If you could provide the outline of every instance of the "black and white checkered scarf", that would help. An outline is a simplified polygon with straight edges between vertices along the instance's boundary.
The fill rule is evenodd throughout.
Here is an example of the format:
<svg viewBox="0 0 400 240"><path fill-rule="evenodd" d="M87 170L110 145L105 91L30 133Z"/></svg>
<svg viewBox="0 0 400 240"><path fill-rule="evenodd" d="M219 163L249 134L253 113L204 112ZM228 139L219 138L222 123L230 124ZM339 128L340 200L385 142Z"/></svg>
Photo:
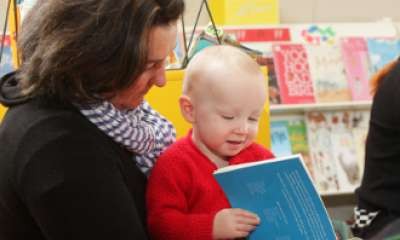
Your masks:
<svg viewBox="0 0 400 240"><path fill-rule="evenodd" d="M176 135L175 129L171 122L157 112L144 100L137 108L130 110L122 111L116 108L108 101L104 101L97 104L78 106L81 113L85 116L102 131L114 140L136 154L135 161L139 168L147 175L153 166L158 157L169 145L175 141Z"/></svg>

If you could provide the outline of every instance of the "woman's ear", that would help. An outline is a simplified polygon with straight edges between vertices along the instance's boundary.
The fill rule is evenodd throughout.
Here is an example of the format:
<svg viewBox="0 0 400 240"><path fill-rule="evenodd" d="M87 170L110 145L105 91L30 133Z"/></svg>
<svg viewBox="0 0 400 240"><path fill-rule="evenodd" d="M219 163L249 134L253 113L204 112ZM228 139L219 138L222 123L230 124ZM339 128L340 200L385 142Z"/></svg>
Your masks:
<svg viewBox="0 0 400 240"><path fill-rule="evenodd" d="M179 99L179 102L181 113L187 122L192 123L194 123L194 109L192 101L189 96L185 95L181 95Z"/></svg>

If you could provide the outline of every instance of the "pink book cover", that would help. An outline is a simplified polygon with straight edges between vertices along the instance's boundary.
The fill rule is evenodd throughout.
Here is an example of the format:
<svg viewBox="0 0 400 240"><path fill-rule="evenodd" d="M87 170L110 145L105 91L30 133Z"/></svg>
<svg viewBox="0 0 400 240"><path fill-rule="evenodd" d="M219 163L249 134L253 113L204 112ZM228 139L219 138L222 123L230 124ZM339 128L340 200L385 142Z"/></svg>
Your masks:
<svg viewBox="0 0 400 240"><path fill-rule="evenodd" d="M367 43L365 39L361 37L348 37L340 39L340 42L344 64L347 78L353 101L371 100L369 81L370 75L369 68L370 68L368 52Z"/></svg>
<svg viewBox="0 0 400 240"><path fill-rule="evenodd" d="M275 64L275 68L281 95L281 100L283 104L290 104L313 103L315 102L314 90L313 89L313 84L310 73L306 50L302 44L277 44L273 46L273 56Z"/></svg>

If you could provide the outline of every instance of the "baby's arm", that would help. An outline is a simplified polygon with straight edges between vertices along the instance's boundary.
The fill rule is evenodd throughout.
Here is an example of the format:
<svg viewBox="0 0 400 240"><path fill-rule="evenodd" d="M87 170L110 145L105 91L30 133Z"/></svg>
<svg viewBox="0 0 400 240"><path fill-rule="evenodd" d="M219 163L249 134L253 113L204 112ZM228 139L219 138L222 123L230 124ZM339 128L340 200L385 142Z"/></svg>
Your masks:
<svg viewBox="0 0 400 240"><path fill-rule="evenodd" d="M204 213L192 213L189 201L196 201L196 199L191 199L192 186L191 175L184 164L169 155L168 149L158 160L150 175L146 192L147 196L147 216L149 232L153 240L183 240L192 239L190 240L212 239L212 234L213 220L216 212Z"/></svg>
<svg viewBox="0 0 400 240"><path fill-rule="evenodd" d="M149 144L150 148L145 152L136 156L136 161L138 166L144 173L148 174L154 164L156 160L165 149L171 144L175 141L176 135L175 129L171 122L170 122L164 117L156 111L144 100L139 107L134 110L129 112L130 116L137 121L139 121L141 125L147 125L147 130L153 137L149 139Z"/></svg>

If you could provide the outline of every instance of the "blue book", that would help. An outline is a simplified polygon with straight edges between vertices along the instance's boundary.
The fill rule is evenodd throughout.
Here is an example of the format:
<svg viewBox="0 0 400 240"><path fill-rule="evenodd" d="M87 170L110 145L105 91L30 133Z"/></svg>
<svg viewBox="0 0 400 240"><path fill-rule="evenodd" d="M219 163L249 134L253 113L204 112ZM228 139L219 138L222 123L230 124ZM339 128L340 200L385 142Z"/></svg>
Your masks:
<svg viewBox="0 0 400 240"><path fill-rule="evenodd" d="M271 149L275 156L280 157L287 156L292 154L291 144L289 135L288 126L288 121L286 120L280 120L276 121L271 121L270 125L271 145Z"/></svg>
<svg viewBox="0 0 400 240"><path fill-rule="evenodd" d="M367 41L368 51L373 73L377 72L377 71L390 62L395 60L395 59L399 57L400 51L399 44L399 40L397 39L374 38L373 38L368 38Z"/></svg>
<svg viewBox="0 0 400 240"><path fill-rule="evenodd" d="M261 222L253 232L249 236L248 240L263 240L268 239L291 240L307 239L312 240L335 240L336 238L332 224L325 207L303 163L302 156L298 154L285 157L257 162L234 165L218 169L214 172L214 176L223 189L233 208L241 208L256 213L260 218Z"/></svg>

